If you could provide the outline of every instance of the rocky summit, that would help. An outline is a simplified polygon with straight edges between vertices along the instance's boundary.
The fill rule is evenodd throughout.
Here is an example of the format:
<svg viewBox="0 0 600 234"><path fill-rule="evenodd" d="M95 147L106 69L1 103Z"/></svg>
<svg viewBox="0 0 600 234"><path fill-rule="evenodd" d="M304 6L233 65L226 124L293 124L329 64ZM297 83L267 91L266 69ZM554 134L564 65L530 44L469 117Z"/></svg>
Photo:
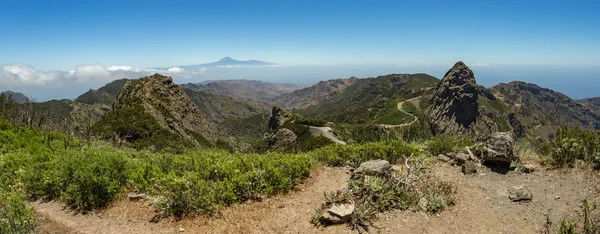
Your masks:
<svg viewBox="0 0 600 234"><path fill-rule="evenodd" d="M480 114L478 108L478 87L476 83L474 75L470 68L461 61L459 61L447 72L436 89L431 100L432 107L429 115L430 123L434 132L438 135L442 133L452 135L471 133L473 124L477 119Z"/></svg>
<svg viewBox="0 0 600 234"><path fill-rule="evenodd" d="M150 114L158 123L161 127L192 142L197 145L204 143L211 142L213 132L198 106L193 103L181 87L173 82L172 77L155 74L135 80L130 80L126 82L118 96L113 108L114 109L124 108L133 102L140 103L146 113Z"/></svg>

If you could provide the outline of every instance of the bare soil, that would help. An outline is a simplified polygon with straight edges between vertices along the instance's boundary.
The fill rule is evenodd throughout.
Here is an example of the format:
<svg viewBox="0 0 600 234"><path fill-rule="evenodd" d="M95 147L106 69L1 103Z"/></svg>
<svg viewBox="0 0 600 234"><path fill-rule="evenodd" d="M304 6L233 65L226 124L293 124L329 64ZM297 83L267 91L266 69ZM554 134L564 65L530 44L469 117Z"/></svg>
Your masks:
<svg viewBox="0 0 600 234"><path fill-rule="evenodd" d="M455 183L457 187L457 196L456 205L450 207L438 214L428 214L423 212L397 211L380 214L374 228L369 229L373 233L540 233L543 229L548 214L556 229L562 217L573 220L579 220L582 216L581 202L586 198L593 204L600 202L600 173L589 169L577 169L539 170L531 174L524 174L513 172L502 174L495 173L486 168L480 168L479 174L463 175L459 168L440 162L431 168L432 175ZM344 225L316 228L309 222L314 212L324 200L324 193L344 188L349 177L348 171L343 168L322 167L314 169L309 179L289 193L272 197L261 202L244 203L220 210L217 215L210 217L206 216L188 217L181 221L165 220L155 224L148 221L155 215L154 210L142 201L135 202L123 200L116 202L102 212L89 214L78 214L64 209L59 202L35 202L31 204L38 213L39 217L38 232L43 233L234 233L355 233ZM533 200L529 202L512 202L508 199L507 190L520 185L530 188L533 193Z"/></svg>

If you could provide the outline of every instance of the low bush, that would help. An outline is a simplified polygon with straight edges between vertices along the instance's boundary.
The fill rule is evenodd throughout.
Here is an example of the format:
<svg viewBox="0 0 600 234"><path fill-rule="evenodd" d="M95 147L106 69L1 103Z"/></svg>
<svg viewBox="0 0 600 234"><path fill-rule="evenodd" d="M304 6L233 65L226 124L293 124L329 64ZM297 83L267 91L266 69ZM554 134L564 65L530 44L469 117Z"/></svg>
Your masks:
<svg viewBox="0 0 600 234"><path fill-rule="evenodd" d="M441 134L443 135L437 135L433 137L425 143L425 147L428 152L432 155L436 156L440 154L444 155L448 153L462 150L465 147L474 145L476 143L472 139L464 137L456 138Z"/></svg>
<svg viewBox="0 0 600 234"><path fill-rule="evenodd" d="M571 129L567 124L564 127L557 129L555 139L550 143L543 146L544 151L543 153L551 155L552 161L556 166L572 166L576 160L580 160L588 162L595 163L597 167L600 166L600 131L584 130L577 126Z"/></svg>
<svg viewBox="0 0 600 234"><path fill-rule="evenodd" d="M384 142L373 142L361 144L343 145L332 145L315 150L308 153L312 158L331 166L342 166L346 165L356 167L361 163L370 160L379 159L383 159L393 163L403 159L411 155L420 155L421 153L419 146L409 144L402 141L386 141Z"/></svg>

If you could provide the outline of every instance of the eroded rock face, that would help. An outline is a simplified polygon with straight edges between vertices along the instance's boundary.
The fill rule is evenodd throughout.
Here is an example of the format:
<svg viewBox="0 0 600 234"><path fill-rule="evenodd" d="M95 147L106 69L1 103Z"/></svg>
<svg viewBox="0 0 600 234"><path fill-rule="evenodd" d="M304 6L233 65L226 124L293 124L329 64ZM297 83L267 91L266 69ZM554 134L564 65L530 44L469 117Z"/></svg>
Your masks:
<svg viewBox="0 0 600 234"><path fill-rule="evenodd" d="M462 62L457 62L446 74L434 92L431 102L431 110L429 114L430 123L435 134L445 134L455 136L466 134L473 134L473 126L480 114L478 108L478 89L473 72Z"/></svg>
<svg viewBox="0 0 600 234"><path fill-rule="evenodd" d="M274 105L272 109L272 113L270 118L269 121L269 130L272 130L277 128L282 125L287 121L291 119L292 119L292 114L282 108L278 105Z"/></svg>
<svg viewBox="0 0 600 234"><path fill-rule="evenodd" d="M514 138L511 132L495 132L488 135L485 140L485 144L479 154L480 159L486 162L492 162L509 163L518 160L517 156L514 152Z"/></svg>
<svg viewBox="0 0 600 234"><path fill-rule="evenodd" d="M269 146L271 149L275 150L289 146L296 141L297 137L295 133L289 129L285 128L281 128L276 132L275 133L270 135L268 140Z"/></svg>

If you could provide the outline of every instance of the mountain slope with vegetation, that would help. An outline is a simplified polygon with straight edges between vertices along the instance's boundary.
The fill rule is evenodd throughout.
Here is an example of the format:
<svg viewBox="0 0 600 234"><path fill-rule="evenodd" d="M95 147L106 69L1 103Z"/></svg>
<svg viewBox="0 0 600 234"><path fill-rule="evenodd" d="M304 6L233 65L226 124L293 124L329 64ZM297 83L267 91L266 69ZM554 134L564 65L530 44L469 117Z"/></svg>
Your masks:
<svg viewBox="0 0 600 234"><path fill-rule="evenodd" d="M302 109L312 105L315 105L323 101L328 100L340 93L344 92L346 89L360 79L353 77L346 79L336 79L318 82L312 86L289 93L281 95L271 101L287 109Z"/></svg>
<svg viewBox="0 0 600 234"><path fill-rule="evenodd" d="M206 92L200 92L187 89L183 89L190 98L200 109L207 120L213 123L219 124L223 122L228 118L244 118L259 114L264 114L268 113L271 107L270 105L263 102L245 101L236 99L232 97Z"/></svg>
<svg viewBox="0 0 600 234"><path fill-rule="evenodd" d="M540 137L543 139L553 138L553 133L557 128L567 124L574 126L579 125L585 129L600 129L600 114L596 112L591 108L578 102L559 92L537 86L538 85L517 81L506 84L500 84L493 87L490 90L497 98L503 102L515 113L516 117L525 129L527 135L534 138Z"/></svg>
<svg viewBox="0 0 600 234"><path fill-rule="evenodd" d="M76 98L74 101L89 104L99 104L112 105L115 101L116 97L119 93L128 79L123 78L125 79L121 79L113 81L96 90L91 89L85 93Z"/></svg>
<svg viewBox="0 0 600 234"><path fill-rule="evenodd" d="M283 83L273 83L251 80L218 80L216 81L210 81L199 83L190 83L181 85L183 88L195 91L206 92L230 96L236 99L254 101L268 101L280 95L292 92L295 90L303 88L304 86L295 84Z"/></svg>
<svg viewBox="0 0 600 234"><path fill-rule="evenodd" d="M329 100L326 100L298 111L302 115L327 121L342 123L361 124L373 122L392 124L397 124L387 122L399 117L403 114L397 108L397 104L400 99L408 99L425 94L440 81L434 77L424 74L392 74L375 78L357 79L343 91L331 96ZM413 120L408 115L406 120Z"/></svg>
<svg viewBox="0 0 600 234"><path fill-rule="evenodd" d="M180 141L185 145L190 144L197 146L212 146L216 140L214 134L214 127L206 120L201 111L186 94L183 89L173 82L171 77L156 74L135 80L130 80L126 82L118 96L112 110L107 113L101 120L94 125L95 131L104 138L111 138L117 141L138 144L138 147L156 146L157 142L163 143L170 147Z"/></svg>

